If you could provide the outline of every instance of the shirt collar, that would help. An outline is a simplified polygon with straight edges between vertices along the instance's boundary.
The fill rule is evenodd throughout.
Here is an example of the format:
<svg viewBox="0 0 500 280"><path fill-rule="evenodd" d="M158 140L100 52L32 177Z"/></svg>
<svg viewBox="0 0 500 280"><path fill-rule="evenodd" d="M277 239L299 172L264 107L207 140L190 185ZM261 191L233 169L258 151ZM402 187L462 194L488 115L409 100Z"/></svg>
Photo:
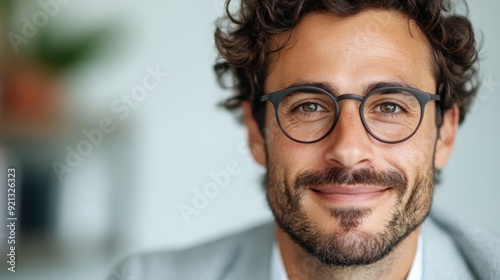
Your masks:
<svg viewBox="0 0 500 280"><path fill-rule="evenodd" d="M282 257L279 248L278 242L275 240L273 244L271 259L271 275L270 280L289 280L287 273L285 269ZM409 273L406 280L422 280L422 275L423 269L422 262L423 264L422 243L422 235L420 232L418 239L417 251Z"/></svg>
<svg viewBox="0 0 500 280"><path fill-rule="evenodd" d="M270 280L289 280L287 273L285 269L278 243L275 238L275 240L273 243L272 253L271 258L271 275Z"/></svg>
<svg viewBox="0 0 500 280"><path fill-rule="evenodd" d="M417 251L412 265L409 273L406 279L407 280L422 280L423 265L423 258L422 249L423 245L422 238L422 233L420 233L418 239ZM281 264L283 267L283 262Z"/></svg>

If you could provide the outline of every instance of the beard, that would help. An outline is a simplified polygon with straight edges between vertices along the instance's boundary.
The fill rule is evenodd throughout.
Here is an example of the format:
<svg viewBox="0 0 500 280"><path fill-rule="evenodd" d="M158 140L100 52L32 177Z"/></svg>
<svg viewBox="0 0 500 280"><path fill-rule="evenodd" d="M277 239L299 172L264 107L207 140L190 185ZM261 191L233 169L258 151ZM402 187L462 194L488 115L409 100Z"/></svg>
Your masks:
<svg viewBox="0 0 500 280"><path fill-rule="evenodd" d="M434 184L433 180L434 172L432 167L418 175L413 186L409 186L407 181L401 172L394 170L377 171L373 168L365 168L352 171L336 167L319 172L308 171L300 174L292 184L287 180L288 176L285 171L270 169L268 165L268 173L266 179L267 199L278 225L300 246L325 265L346 267L372 264L384 258L403 240L424 221L429 212ZM388 218L380 222L385 224L382 230L376 233L364 232L357 228L373 211L369 208L337 208L333 206L329 210L331 217L339 221L339 229L335 232L324 232L307 214L301 203L314 186L319 186L324 184L367 185L375 185L390 188L395 191L397 198L396 202L392 209L392 213L388 213ZM402 205L404 196L410 190L406 204Z"/></svg>

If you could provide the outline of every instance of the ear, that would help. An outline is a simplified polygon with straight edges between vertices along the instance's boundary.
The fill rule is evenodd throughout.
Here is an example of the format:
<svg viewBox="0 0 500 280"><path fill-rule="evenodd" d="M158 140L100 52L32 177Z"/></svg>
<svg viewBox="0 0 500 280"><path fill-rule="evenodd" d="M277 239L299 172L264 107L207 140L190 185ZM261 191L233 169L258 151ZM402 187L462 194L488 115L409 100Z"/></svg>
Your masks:
<svg viewBox="0 0 500 280"><path fill-rule="evenodd" d="M453 107L446 111L443 117L443 121L442 125L439 130L439 137L437 141L436 147L435 162L434 164L436 169L442 169L446 164L451 156L452 150L454 146L456 135L458 130L459 114L459 110L458 105L454 105Z"/></svg>
<svg viewBox="0 0 500 280"><path fill-rule="evenodd" d="M261 165L265 165L266 163L265 145L264 140L260 132L259 127L253 116L252 107L250 102L246 101L242 103L244 117L244 121L247 128L248 132L249 147L255 160Z"/></svg>

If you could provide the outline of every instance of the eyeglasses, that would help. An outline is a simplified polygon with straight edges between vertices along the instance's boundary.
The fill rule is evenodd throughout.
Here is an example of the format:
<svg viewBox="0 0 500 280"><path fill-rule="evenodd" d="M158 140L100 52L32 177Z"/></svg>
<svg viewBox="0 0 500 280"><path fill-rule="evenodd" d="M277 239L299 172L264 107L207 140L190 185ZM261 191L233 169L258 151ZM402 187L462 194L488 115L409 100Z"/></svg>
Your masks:
<svg viewBox="0 0 500 280"><path fill-rule="evenodd" d="M260 103L269 101L274 105L276 119L283 133L292 140L301 143L314 143L322 140L332 131L339 118L340 110L339 101L347 99L352 99L360 101L359 112L362 123L370 135L379 141L386 143L399 143L407 140L416 133L422 121L426 104L431 100L441 101L440 96L405 87L391 86L378 88L363 96L352 94L344 94L336 97L326 90L315 86L295 86L261 96Z"/></svg>

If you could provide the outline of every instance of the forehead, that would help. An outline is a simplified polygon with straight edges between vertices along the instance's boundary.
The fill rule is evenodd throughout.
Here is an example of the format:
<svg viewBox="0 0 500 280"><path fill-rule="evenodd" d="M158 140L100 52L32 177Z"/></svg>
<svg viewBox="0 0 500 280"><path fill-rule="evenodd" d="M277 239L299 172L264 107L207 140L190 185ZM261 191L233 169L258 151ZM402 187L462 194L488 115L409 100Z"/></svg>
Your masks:
<svg viewBox="0 0 500 280"><path fill-rule="evenodd" d="M290 38L289 44L286 48L272 56L264 89L269 92L281 89L295 83L304 81L311 82L327 82L340 91L359 91L373 83L391 81L405 83L423 90L434 92L436 87L433 68L431 48L427 39L415 22L394 11L378 10L369 10L350 17L340 17L326 13L310 13L290 32L278 35L273 42L276 46L280 46Z"/></svg>

